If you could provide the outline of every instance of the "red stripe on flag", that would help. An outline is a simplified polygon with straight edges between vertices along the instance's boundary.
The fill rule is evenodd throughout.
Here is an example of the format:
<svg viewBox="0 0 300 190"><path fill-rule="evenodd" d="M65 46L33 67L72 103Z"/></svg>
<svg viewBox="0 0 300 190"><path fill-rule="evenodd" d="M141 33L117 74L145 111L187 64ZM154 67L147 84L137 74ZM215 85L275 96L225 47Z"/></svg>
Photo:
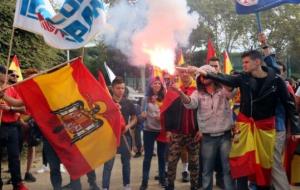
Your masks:
<svg viewBox="0 0 300 190"><path fill-rule="evenodd" d="M14 55L12 62L14 62L17 67L20 67L19 61L17 57L17 55Z"/></svg>
<svg viewBox="0 0 300 190"><path fill-rule="evenodd" d="M107 110L104 114L105 118L108 120L111 127L115 135L117 140L117 144L119 144L121 133L121 125L123 125L119 122L122 121L121 117L122 117L116 105L112 100L110 96L106 93L107 90L99 84L99 83L87 70L83 65L81 62L81 59L77 59L72 63L71 67L76 68L78 69L73 69L73 73L72 74L74 79L78 85L78 89L81 94L87 101L88 102L105 101L105 102L107 106ZM94 82L89 82L92 80Z"/></svg>
<svg viewBox="0 0 300 190"><path fill-rule="evenodd" d="M230 158L230 160L231 174L233 178L237 178L239 177L253 175L255 172L255 168L253 167L255 164L255 151L251 151L246 153L245 154L238 157Z"/></svg>
<svg viewBox="0 0 300 190"><path fill-rule="evenodd" d="M262 186L269 186L271 183L271 170L273 169L269 168L262 168L261 165L257 164L255 164L255 174L251 176L250 174L249 179L251 181L255 181L257 185Z"/></svg>
<svg viewBox="0 0 300 190"><path fill-rule="evenodd" d="M79 150L76 145L71 143L71 140L67 133L64 129L58 126L62 126L62 124L55 114L52 113L47 101L44 96L38 85L31 79L15 87L21 97L28 107L26 107L35 119L39 126L42 133L46 138L49 142L56 152L58 156L65 166L68 171L72 176L73 179L76 179L85 174L86 171L90 171L91 169L90 165L86 161Z"/></svg>

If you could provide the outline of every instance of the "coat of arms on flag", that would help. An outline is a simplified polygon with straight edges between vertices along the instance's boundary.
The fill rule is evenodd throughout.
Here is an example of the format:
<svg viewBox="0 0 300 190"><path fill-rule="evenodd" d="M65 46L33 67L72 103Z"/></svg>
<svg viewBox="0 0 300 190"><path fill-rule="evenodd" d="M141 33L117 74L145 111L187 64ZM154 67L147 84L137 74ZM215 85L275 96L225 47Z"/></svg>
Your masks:
<svg viewBox="0 0 300 190"><path fill-rule="evenodd" d="M122 116L119 110L107 92L105 86L103 86L93 77L82 63L81 58L77 58L61 68L52 72L36 76L19 84L15 87L25 104L27 109L37 122L43 135L49 142L68 171L73 179L76 179L99 166L114 156L120 139L122 120Z"/></svg>

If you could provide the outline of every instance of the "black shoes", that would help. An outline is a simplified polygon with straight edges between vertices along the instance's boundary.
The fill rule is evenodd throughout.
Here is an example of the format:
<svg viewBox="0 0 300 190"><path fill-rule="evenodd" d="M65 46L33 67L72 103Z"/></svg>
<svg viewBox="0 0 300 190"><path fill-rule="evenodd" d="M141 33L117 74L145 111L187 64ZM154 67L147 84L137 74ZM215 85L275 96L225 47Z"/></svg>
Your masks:
<svg viewBox="0 0 300 190"><path fill-rule="evenodd" d="M148 182L142 181L142 183L139 190L146 190L148 187Z"/></svg>
<svg viewBox="0 0 300 190"><path fill-rule="evenodd" d="M132 157L137 158L138 158L142 156L142 153L140 152L136 152L136 154Z"/></svg>
<svg viewBox="0 0 300 190"><path fill-rule="evenodd" d="M31 173L27 172L25 174L24 181L29 182L36 182L36 179Z"/></svg>
<svg viewBox="0 0 300 190"><path fill-rule="evenodd" d="M90 186L89 190L100 190L100 188L98 187L96 183L92 184L90 184Z"/></svg>
<svg viewBox="0 0 300 190"><path fill-rule="evenodd" d="M185 171L183 172L182 173L182 182L185 183L189 182L190 181L190 177L189 172Z"/></svg>

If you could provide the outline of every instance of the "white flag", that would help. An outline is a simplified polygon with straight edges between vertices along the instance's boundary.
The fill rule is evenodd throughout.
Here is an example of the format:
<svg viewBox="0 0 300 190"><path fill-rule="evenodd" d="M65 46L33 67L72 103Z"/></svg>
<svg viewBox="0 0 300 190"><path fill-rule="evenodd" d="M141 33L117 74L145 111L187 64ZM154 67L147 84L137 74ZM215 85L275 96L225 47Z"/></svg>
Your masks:
<svg viewBox="0 0 300 190"><path fill-rule="evenodd" d="M26 30L43 36L46 43L55 48L62 49L75 49L83 47L86 44L102 31L106 20L104 10L104 3L100 0L66 0L58 13L56 13L48 0L17 0L16 9L14 20L14 27Z"/></svg>

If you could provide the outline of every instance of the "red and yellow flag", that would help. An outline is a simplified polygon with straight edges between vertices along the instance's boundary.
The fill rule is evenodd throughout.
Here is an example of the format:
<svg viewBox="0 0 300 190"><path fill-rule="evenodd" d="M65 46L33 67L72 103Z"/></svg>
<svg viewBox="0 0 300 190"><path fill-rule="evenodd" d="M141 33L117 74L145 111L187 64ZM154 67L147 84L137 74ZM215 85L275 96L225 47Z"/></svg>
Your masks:
<svg viewBox="0 0 300 190"><path fill-rule="evenodd" d="M26 107L37 122L43 134L49 142L68 171L72 179L76 179L99 166L114 156L120 139L121 128L120 123L122 117L118 108L106 92L106 89L93 77L82 63L80 58L73 61L69 64L51 73L37 76L16 86L18 92L25 103Z"/></svg>
<svg viewBox="0 0 300 190"><path fill-rule="evenodd" d="M16 55L14 55L13 59L9 67L9 70L13 70L16 71L16 72L18 75L19 76L17 80L20 81L24 80L23 79L21 70L19 61Z"/></svg>
<svg viewBox="0 0 300 190"><path fill-rule="evenodd" d="M185 62L183 54L182 49L180 49L178 55L177 65L179 66L185 64Z"/></svg>
<svg viewBox="0 0 300 190"><path fill-rule="evenodd" d="M208 40L207 49L206 64L208 64L210 59L211 59L211 58L216 56L216 52L214 48L213 44L210 38Z"/></svg>
<svg viewBox="0 0 300 190"><path fill-rule="evenodd" d="M223 62L224 68L224 73L226 74L230 74L233 69L231 62L228 55L227 51L225 51L223 52L224 64Z"/></svg>
<svg viewBox="0 0 300 190"><path fill-rule="evenodd" d="M238 142L232 142L232 148L230 154L230 163L232 176L236 178L244 176L248 176L250 180L254 181L257 185L264 186L269 186L271 178L271 171L273 163L273 157L275 142L275 119L274 117L267 119L255 121L251 119L240 113L237 118L236 126L240 132Z"/></svg>

